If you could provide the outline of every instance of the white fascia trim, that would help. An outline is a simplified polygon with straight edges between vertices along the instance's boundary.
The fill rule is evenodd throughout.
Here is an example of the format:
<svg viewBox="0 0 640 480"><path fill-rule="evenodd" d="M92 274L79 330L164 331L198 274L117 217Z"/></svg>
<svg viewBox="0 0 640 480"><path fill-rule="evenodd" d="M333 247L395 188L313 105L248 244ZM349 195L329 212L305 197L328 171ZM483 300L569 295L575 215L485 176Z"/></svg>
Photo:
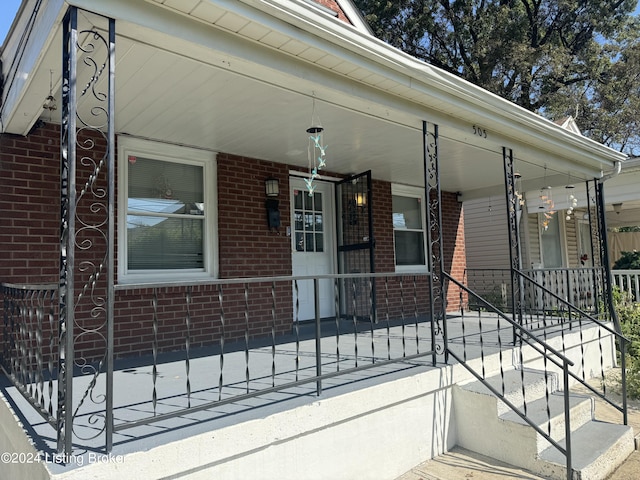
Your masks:
<svg viewBox="0 0 640 480"><path fill-rule="evenodd" d="M495 123L497 128L505 132L505 137L513 140L532 144L569 159L580 159L582 163L598 171L611 169L617 160L623 159L627 156L593 141L567 132L552 122L543 118L462 79L416 59L361 31L346 22L324 15L302 0L219 0L214 3L220 8L329 53L368 71L385 77L418 93L409 97L396 94L389 97L400 98L424 109L433 110L430 99L439 98L469 113L464 120L473 121L483 118ZM171 17L180 14L174 10L164 9L172 13L163 18L153 15L145 5L121 0L97 3L93 0L68 0L74 5L98 13L177 35L176 26L170 22ZM180 32L184 41L193 41L186 32ZM147 5L162 6L151 0L146 0ZM192 15L185 15L202 22L211 23ZM527 129L527 135L518 135L518 130Z"/></svg>
<svg viewBox="0 0 640 480"><path fill-rule="evenodd" d="M419 60L339 20L323 18L315 13L299 0L241 0L237 3L249 4L329 42L358 55L362 59L367 59L378 65L374 69L370 64L363 67L431 96L436 95L461 108L468 109L471 115L475 113L512 128L514 123L535 132L539 141L543 144L553 143L555 148L564 149L569 148L579 150L579 155L583 158L590 158L607 168L612 168L616 161L625 159L626 155L585 137L563 129L551 121L544 118L450 73ZM386 72L379 71L381 66L386 68Z"/></svg>
<svg viewBox="0 0 640 480"><path fill-rule="evenodd" d="M462 79L416 59L342 21L321 14L300 0L219 0L217 4L228 11L298 39L310 45L327 50L345 60L420 93L420 97L404 98L428 108L429 99L437 96L468 112L468 121L481 117L504 127L505 132L512 131L511 138L529 143L536 142L539 149L545 146L560 155L578 159L595 167L608 170L619 160L624 160L627 156L585 137L581 137L566 131L545 119ZM147 23L136 5L122 0L111 0L107 2L96 2L92 0L69 0L70 4L106 15L140 24ZM48 0L47 5L59 5L59 15L63 13L64 0ZM517 130L526 129L529 134L518 137ZM22 95L27 88L23 85L21 89ZM47 26L51 35L52 26ZM45 44L38 51L43 52Z"/></svg>
<svg viewBox="0 0 640 480"><path fill-rule="evenodd" d="M362 16L361 12L356 7L352 0L336 0L336 1L347 17L352 24L364 33L371 35L374 35L371 29Z"/></svg>
<svg viewBox="0 0 640 480"><path fill-rule="evenodd" d="M38 68L54 39L57 28L60 24L66 12L66 5L64 0L45 0L40 7L32 33L28 40L27 44L22 46L23 51L18 51L20 37L31 14L32 8L36 3L32 0L23 0L12 25L10 35L3 46L2 57L3 68L10 68L14 59L21 55L21 59L14 67L17 71L5 72L5 89L1 109L2 115L0 119L4 133L15 114L15 110L19 106L27 92L34 78L34 71ZM34 123L41 114L42 109L34 113L30 126ZM14 84L10 81L15 76ZM22 132L25 136L28 131Z"/></svg>

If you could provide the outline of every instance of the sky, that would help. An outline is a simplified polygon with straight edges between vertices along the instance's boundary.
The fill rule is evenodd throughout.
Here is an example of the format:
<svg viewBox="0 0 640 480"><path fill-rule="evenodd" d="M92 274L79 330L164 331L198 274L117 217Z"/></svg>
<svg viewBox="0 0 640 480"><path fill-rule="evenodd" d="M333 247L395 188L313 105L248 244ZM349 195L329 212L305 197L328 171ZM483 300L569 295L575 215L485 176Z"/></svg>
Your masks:
<svg viewBox="0 0 640 480"><path fill-rule="evenodd" d="M7 33L9 29L17 11L21 3L21 0L0 0L0 44L4 44L4 40ZM636 14L640 14L640 0L638 4L635 11Z"/></svg>

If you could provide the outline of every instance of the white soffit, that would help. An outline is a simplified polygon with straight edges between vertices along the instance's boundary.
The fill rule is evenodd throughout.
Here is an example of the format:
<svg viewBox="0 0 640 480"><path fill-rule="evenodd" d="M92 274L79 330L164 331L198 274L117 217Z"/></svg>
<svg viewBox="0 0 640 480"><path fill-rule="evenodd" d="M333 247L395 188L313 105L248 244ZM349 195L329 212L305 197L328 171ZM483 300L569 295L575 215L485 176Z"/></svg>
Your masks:
<svg viewBox="0 0 640 480"><path fill-rule="evenodd" d="M306 89L309 96L315 88L328 93L344 108L403 124L415 129L423 119L464 134L477 124L491 128L495 145L517 146L516 153L528 151L529 157L541 151L569 163L579 163L586 172L605 171L625 155L567 131L544 119L448 73L418 61L344 22L317 12L302 0L243 0L214 2L210 0L146 0L147 4L122 0L99 2L91 0L68 0L78 7L116 18L117 35L126 34L128 38L218 67L242 73L252 70L268 77L260 80L289 86L295 80L294 88ZM190 28L175 15L217 27L222 35L213 35L210 29ZM61 0L46 0L45 4L60 17L67 8ZM43 45L33 45L33 55L47 50ZM41 83L49 80L48 70L39 77ZM18 92L26 92L26 83ZM151 6L162 6L163 12Z"/></svg>
<svg viewBox="0 0 640 480"><path fill-rule="evenodd" d="M580 159L593 168L607 170L616 160L623 160L626 156L587 138L565 130L541 117L457 77L420 61L393 48L369 34L342 21L317 13L302 0L241 0L223 5L235 9L233 14L250 20L242 26L249 31L269 32L260 38L254 34L249 38L372 87L420 104L426 108L464 119L469 123L494 123L503 135L558 154ZM225 28L224 18L229 12L219 17L220 9L209 0L202 0L188 14L200 20ZM146 0L167 7L171 6L171 0ZM269 15L262 18L248 7L252 7ZM249 29L254 22L261 26ZM242 34L241 29L232 31Z"/></svg>

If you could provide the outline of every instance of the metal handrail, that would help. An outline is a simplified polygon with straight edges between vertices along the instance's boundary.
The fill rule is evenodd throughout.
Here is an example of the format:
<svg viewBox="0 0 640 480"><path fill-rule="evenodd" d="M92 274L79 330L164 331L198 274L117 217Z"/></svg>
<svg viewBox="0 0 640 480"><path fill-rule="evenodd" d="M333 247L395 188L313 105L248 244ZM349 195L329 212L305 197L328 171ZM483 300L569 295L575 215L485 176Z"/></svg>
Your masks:
<svg viewBox="0 0 640 480"><path fill-rule="evenodd" d="M522 271L514 268L513 271L519 275L526 278L526 279L552 297L583 316L594 322L612 334L628 343L630 340L620 333L610 328L610 327L594 317L590 314L584 311L553 292Z"/></svg>
<svg viewBox="0 0 640 480"><path fill-rule="evenodd" d="M514 321L496 307L477 294L459 281L444 271L443 275L450 281L455 284L460 288L477 298L482 303L503 319L510 323L512 327L516 328L529 337L534 339L546 349L551 352L565 362L570 366L574 366L574 363L564 355L541 339L531 331Z"/></svg>
<svg viewBox="0 0 640 480"><path fill-rule="evenodd" d="M558 301L563 304L579 313L584 317L615 336L619 340L621 359L622 407L618 406L604 395L601 394L581 378L572 372L568 373L581 384L617 410L623 414L623 424L628 425L628 413L626 393L626 344L631 341L621 333L611 328L602 322L551 291L518 269L513 268L513 271L550 295ZM610 305L611 314L614 318L614 325L620 325L616 320L618 315L612 305Z"/></svg>
<svg viewBox="0 0 640 480"><path fill-rule="evenodd" d="M562 369L563 377L563 382L565 386L563 393L564 401L565 433L565 448L531 420L500 392L489 384L483 377L472 369L466 362L461 359L447 346L446 351L454 358L497 397L503 402L516 414L566 457L567 478L572 479L572 463L570 429L569 391L568 386L569 367L575 365L571 360L539 338L535 334L514 321L490 303L444 271L443 276L463 290L472 295L501 318L507 321L515 330L519 330L522 339L551 362ZM525 334L543 347L542 351L521 334ZM559 361L550 356L547 351L558 357Z"/></svg>

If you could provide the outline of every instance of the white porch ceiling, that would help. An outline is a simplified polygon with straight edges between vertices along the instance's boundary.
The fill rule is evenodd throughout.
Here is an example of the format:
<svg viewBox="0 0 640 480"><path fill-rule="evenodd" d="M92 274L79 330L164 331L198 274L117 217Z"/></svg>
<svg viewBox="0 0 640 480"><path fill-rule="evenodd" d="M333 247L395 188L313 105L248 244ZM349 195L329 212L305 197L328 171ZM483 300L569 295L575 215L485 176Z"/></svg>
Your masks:
<svg viewBox="0 0 640 480"><path fill-rule="evenodd" d="M366 56L377 57L374 69L370 58L355 58L348 52L358 48L345 42L341 45L323 39L316 30L335 29L330 19L295 17L296 11L284 12L280 0L232 2L234 7L219 7L209 0L128 2L117 0L108 3L116 20L115 126L118 133L306 167L306 149L313 99L325 129L328 171L344 175L371 169L375 178L403 184L422 185L422 120L439 124L439 154L442 189L476 197L503 187L502 146L513 148L517 170L534 186L546 176L563 179L569 174L576 179L593 178L617 156L568 132L559 132L544 119L516 110L506 113L498 109L506 103L487 94L482 102L475 87L469 88L467 100L451 96L452 80L445 75L432 85L434 74L427 65L415 67L430 72L427 80L419 72L397 66L406 60L403 55L366 49ZM37 117L32 115L48 94L50 72L54 72L56 86L60 84L61 34L58 26L15 109L10 125L14 132L26 133ZM105 29L104 21L95 15L83 14L81 26ZM95 103L86 96L79 101L80 115L86 119ZM70 2L93 10L105 4L82 0ZM88 81L89 72L80 61L80 87ZM364 41L354 33L346 36L355 43ZM265 17L262 10L272 8L273 17ZM293 18L293 23L283 23L279 17ZM482 128L482 135L474 134L474 126ZM291 9L300 8L299 2L291 1ZM41 117L49 120L47 111Z"/></svg>

